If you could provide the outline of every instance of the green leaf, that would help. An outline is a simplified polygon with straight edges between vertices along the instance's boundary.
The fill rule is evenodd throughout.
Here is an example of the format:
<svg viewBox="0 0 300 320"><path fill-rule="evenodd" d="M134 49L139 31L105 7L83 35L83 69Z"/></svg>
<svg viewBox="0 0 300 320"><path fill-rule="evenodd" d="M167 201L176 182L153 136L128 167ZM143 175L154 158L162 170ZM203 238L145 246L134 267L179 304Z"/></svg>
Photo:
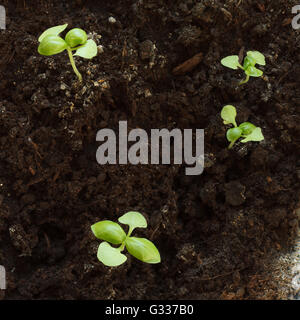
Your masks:
<svg viewBox="0 0 300 320"><path fill-rule="evenodd" d="M255 60L257 64L262 65L266 65L265 58L263 54L258 51L248 51L247 54L247 56L251 57Z"/></svg>
<svg viewBox="0 0 300 320"><path fill-rule="evenodd" d="M264 74L263 73L262 71L258 69L253 66L249 66L245 71L246 74L253 77L260 77Z"/></svg>
<svg viewBox="0 0 300 320"><path fill-rule="evenodd" d="M227 105L223 107L221 113L221 117L224 121L224 124L233 124L236 128L237 126L235 119L237 114L236 109L234 106L230 105Z"/></svg>
<svg viewBox="0 0 300 320"><path fill-rule="evenodd" d="M49 56L54 55L60 53L66 49L67 48L67 44L62 38L58 36L48 35L42 40L38 48L38 52L42 55Z"/></svg>
<svg viewBox="0 0 300 320"><path fill-rule="evenodd" d="M250 56L246 56L244 60L243 67L245 71L249 66L253 66L254 67L256 63L255 59Z"/></svg>
<svg viewBox="0 0 300 320"><path fill-rule="evenodd" d="M46 37L49 35L53 35L56 36L58 35L67 28L68 24L64 24L64 25L55 26L48 29L44 31L41 35L38 40L40 42Z"/></svg>
<svg viewBox="0 0 300 320"><path fill-rule="evenodd" d="M97 257L104 265L111 267L115 267L120 265L124 263L127 259L127 257L123 254L117 248L113 248L110 244L106 242L102 242L99 246L98 248Z"/></svg>
<svg viewBox="0 0 300 320"><path fill-rule="evenodd" d="M67 33L65 37L65 40L71 48L81 45L85 44L87 41L87 35L85 31L79 28L74 28Z"/></svg>
<svg viewBox="0 0 300 320"><path fill-rule="evenodd" d="M252 133L248 135L245 139L241 140L242 143L245 143L251 141L260 141L264 140L264 137L262 133L261 128L257 127L252 131Z"/></svg>
<svg viewBox="0 0 300 320"><path fill-rule="evenodd" d="M240 123L239 127L242 131L242 135L248 135L252 133L256 127L256 126L251 123L247 122L245 122L241 124Z"/></svg>
<svg viewBox="0 0 300 320"><path fill-rule="evenodd" d="M228 56L224 58L221 60L221 64L224 66L235 70L239 68L237 67L242 67L239 62L239 57L236 55L232 55L234 56Z"/></svg>
<svg viewBox="0 0 300 320"><path fill-rule="evenodd" d="M147 222L143 215L141 213L133 211L130 211L121 216L118 220L120 223L125 224L130 226L132 232L134 228L146 228L147 226Z"/></svg>
<svg viewBox="0 0 300 320"><path fill-rule="evenodd" d="M90 40L87 40L86 44L78 49L74 55L75 56L80 56L87 59L91 59L97 55L98 51L97 45L92 39L88 39Z"/></svg>
<svg viewBox="0 0 300 320"><path fill-rule="evenodd" d="M242 130L238 127L234 127L236 128L232 128L228 130L226 134L227 140L231 142L235 141L240 138L242 134Z"/></svg>
<svg viewBox="0 0 300 320"><path fill-rule="evenodd" d="M120 225L114 222L108 220L104 220L96 223L91 226L92 231L97 238L103 240L107 241L113 244L120 244L125 240L126 236L125 232L124 231Z"/></svg>
<svg viewBox="0 0 300 320"><path fill-rule="evenodd" d="M130 237L128 238L127 238L125 242L128 252L136 258L146 263L152 263L150 264L160 263L161 261L160 255L158 250L152 242L144 238Z"/></svg>

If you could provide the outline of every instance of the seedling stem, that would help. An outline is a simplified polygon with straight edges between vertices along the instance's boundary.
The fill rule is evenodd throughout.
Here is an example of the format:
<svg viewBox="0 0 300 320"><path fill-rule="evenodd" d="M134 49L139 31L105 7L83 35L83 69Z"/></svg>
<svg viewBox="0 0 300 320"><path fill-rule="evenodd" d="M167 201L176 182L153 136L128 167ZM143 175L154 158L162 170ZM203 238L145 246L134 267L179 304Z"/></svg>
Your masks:
<svg viewBox="0 0 300 320"><path fill-rule="evenodd" d="M72 52L72 50L69 46L67 49L67 50L71 64L72 67L75 73L79 79L80 83L82 80L82 76L78 70L75 63Z"/></svg>

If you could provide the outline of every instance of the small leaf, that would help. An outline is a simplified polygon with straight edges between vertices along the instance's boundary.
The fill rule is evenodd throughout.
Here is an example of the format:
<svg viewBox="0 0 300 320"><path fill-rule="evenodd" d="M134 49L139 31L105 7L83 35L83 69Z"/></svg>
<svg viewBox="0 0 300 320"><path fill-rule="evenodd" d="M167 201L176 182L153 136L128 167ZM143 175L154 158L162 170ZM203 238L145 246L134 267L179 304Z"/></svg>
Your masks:
<svg viewBox="0 0 300 320"><path fill-rule="evenodd" d="M57 36L58 35L67 28L68 24L64 24L64 25L55 26L48 29L43 32L39 38L38 41L41 42L46 36L51 35Z"/></svg>
<svg viewBox="0 0 300 320"><path fill-rule="evenodd" d="M244 60L243 67L245 71L249 66L253 66L254 67L256 63L255 59L250 56L246 56Z"/></svg>
<svg viewBox="0 0 300 320"><path fill-rule="evenodd" d="M230 105L227 105L223 107L221 113L221 117L224 121L224 124L233 124L236 128L237 126L235 119L237 114L236 109L234 106Z"/></svg>
<svg viewBox="0 0 300 320"><path fill-rule="evenodd" d="M257 64L262 65L266 65L265 58L263 54L258 51L248 51L247 54L247 56L249 56L253 58L256 62Z"/></svg>
<svg viewBox="0 0 300 320"><path fill-rule="evenodd" d="M129 225L132 230L136 228L146 228L147 226L147 222L143 215L141 213L133 211L126 213L119 218L118 221L123 224Z"/></svg>
<svg viewBox="0 0 300 320"><path fill-rule="evenodd" d="M253 77L260 77L264 74L263 73L262 71L258 69L253 66L249 66L245 71L246 74Z"/></svg>
<svg viewBox="0 0 300 320"><path fill-rule="evenodd" d="M91 226L92 231L97 238L103 240L107 241L113 244L120 244L125 240L126 236L125 232L124 231L120 225L114 222L108 220L104 220L96 223Z"/></svg>
<svg viewBox="0 0 300 320"><path fill-rule="evenodd" d="M99 246L98 248L97 257L104 265L111 267L115 267L120 265L124 263L127 259L127 257L123 254L116 248L113 248L110 244L106 242L102 242Z"/></svg>
<svg viewBox="0 0 300 320"><path fill-rule="evenodd" d="M235 70L238 69L239 65L241 67L240 63L239 62L239 57L236 55L232 55L234 56L228 56L224 58L221 60L221 64L224 66Z"/></svg>
<svg viewBox="0 0 300 320"><path fill-rule="evenodd" d="M264 140L264 137L262 133L261 128L257 127L252 131L253 132L244 139L240 141L243 143L245 143L251 141L260 141Z"/></svg>
<svg viewBox="0 0 300 320"><path fill-rule="evenodd" d="M38 48L38 52L42 55L49 56L57 54L62 52L67 48L67 44L62 38L58 36L48 35L42 40Z"/></svg>
<svg viewBox="0 0 300 320"><path fill-rule="evenodd" d="M252 133L256 127L256 126L251 123L247 122L245 122L241 124L240 123L239 127L242 131L243 136L244 135L248 135Z"/></svg>
<svg viewBox="0 0 300 320"><path fill-rule="evenodd" d="M97 44L91 39L87 40L87 41L85 45L78 49L74 55L75 56L80 56L87 59L91 59L97 55L98 51Z"/></svg>
<svg viewBox="0 0 300 320"><path fill-rule="evenodd" d="M144 262L153 264L162 262L161 261L161 260L159 252L155 245L150 241L144 238L131 237L127 238L125 242L128 252L136 258Z"/></svg>
<svg viewBox="0 0 300 320"><path fill-rule="evenodd" d="M234 127L236 128L232 128L228 130L226 134L227 140L231 142L235 141L240 138L242 134L242 130L238 127Z"/></svg>
<svg viewBox="0 0 300 320"><path fill-rule="evenodd" d="M74 28L67 33L65 37L65 40L71 48L81 45L85 44L87 41L87 35L85 31L79 28Z"/></svg>

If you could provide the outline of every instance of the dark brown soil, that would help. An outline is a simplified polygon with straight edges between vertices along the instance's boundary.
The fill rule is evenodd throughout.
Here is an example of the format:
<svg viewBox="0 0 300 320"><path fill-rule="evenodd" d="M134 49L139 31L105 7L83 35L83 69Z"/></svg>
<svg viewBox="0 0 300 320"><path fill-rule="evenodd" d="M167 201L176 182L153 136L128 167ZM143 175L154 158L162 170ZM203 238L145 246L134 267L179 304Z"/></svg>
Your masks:
<svg viewBox="0 0 300 320"><path fill-rule="evenodd" d="M299 207L300 55L300 33L291 28L291 8L300 1L245 0L207 1L186 0L58 1L9 0L0 2L7 8L7 30L0 31L0 263L6 267L8 275L8 289L0 295L3 299L283 299L268 267L276 255L288 251L297 233L298 221L294 210ZM96 161L96 132L102 128L117 129L119 120L127 120L129 128L205 129L205 170L201 176L185 176L185 166L171 165L99 165ZM162 264L148 265L128 256L127 263L118 268L108 269L97 260L96 253L99 242L91 233L90 225L102 219L115 220L129 210L141 211L148 220L149 228L137 230L135 234L151 239L161 251ZM82 28L92 34L97 44L103 46L103 52L91 61L77 58L76 62L85 79L82 85L78 83L65 53L50 57L41 56L37 53L38 37L46 28L64 23ZM238 144L229 152L220 113L222 106L230 103L238 108L238 122L249 120L262 128L265 138L261 143ZM224 56L242 53L249 50L259 50L267 57L263 78L251 79L247 85L236 86L244 74L223 67L219 62ZM203 53L203 60L191 71L178 75L171 73L174 68L199 53ZM107 21L111 15L117 20L114 25Z"/></svg>

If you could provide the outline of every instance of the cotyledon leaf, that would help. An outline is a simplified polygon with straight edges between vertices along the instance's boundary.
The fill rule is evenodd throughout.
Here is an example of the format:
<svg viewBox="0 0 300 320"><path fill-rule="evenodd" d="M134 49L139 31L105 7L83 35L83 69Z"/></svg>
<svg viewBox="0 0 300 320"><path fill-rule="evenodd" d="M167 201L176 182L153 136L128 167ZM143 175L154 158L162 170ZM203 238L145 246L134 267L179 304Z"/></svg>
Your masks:
<svg viewBox="0 0 300 320"><path fill-rule="evenodd" d="M153 264L160 263L161 261L160 253L156 247L152 242L147 239L143 238L131 237L127 237L125 243L126 247L129 253L132 255L136 258L144 262Z"/></svg>
<svg viewBox="0 0 300 320"><path fill-rule="evenodd" d="M252 131L252 133L250 134L242 140L240 141L243 143L249 142L250 141L254 141L258 142L264 140L264 137L262 133L261 128L257 127Z"/></svg>
<svg viewBox="0 0 300 320"><path fill-rule="evenodd" d="M230 105L227 105L223 107L221 113L221 117L224 121L224 124L233 124L236 128L237 126L235 119L237 114L236 109L234 106Z"/></svg>
<svg viewBox="0 0 300 320"><path fill-rule="evenodd" d="M115 248L113 248L110 244L106 242L102 242L99 246L98 248L97 257L99 261L100 261L105 265L111 267L115 267L120 265L124 263L127 259L125 255L121 253L119 249Z"/></svg>
<svg viewBox="0 0 300 320"><path fill-rule="evenodd" d="M79 56L87 59L91 59L97 55L98 51L97 44L91 39L89 39L83 46L78 49L74 55L75 56Z"/></svg>
<svg viewBox="0 0 300 320"><path fill-rule="evenodd" d="M147 222L145 218L141 213L133 211L130 211L121 216L118 220L120 223L125 224L130 226L132 230L136 228L146 228L147 226Z"/></svg>
<svg viewBox="0 0 300 320"><path fill-rule="evenodd" d="M107 241L113 244L120 244L125 240L126 236L125 232L124 231L120 225L114 222L108 220L104 220L96 223L91 226L91 228L94 234L97 238L102 240Z"/></svg>
<svg viewBox="0 0 300 320"><path fill-rule="evenodd" d="M58 35L67 28L68 24L63 24L65 25L60 25L52 27L44 31L40 36L38 40L40 43L46 36L51 35L57 36Z"/></svg>
<svg viewBox="0 0 300 320"><path fill-rule="evenodd" d="M231 55L233 56L228 56L222 59L221 62L222 65L235 70L238 69L239 65L240 67L239 59L240 58L236 55Z"/></svg>

